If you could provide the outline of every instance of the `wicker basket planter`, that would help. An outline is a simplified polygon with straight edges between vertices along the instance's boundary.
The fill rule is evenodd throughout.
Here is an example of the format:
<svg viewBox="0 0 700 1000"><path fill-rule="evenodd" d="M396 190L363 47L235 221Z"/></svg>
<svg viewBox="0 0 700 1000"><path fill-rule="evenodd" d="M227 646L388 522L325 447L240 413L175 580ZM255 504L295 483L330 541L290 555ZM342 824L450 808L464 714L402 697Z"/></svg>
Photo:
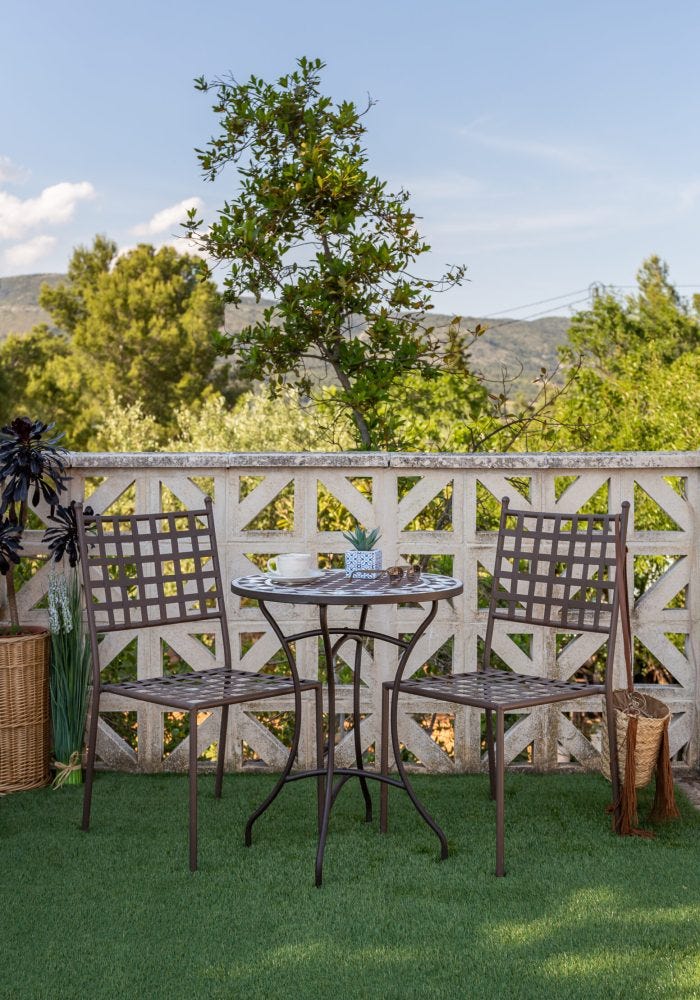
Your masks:
<svg viewBox="0 0 700 1000"><path fill-rule="evenodd" d="M5 793L42 787L49 783L49 754L50 744L48 691L50 634L46 629L39 627L25 627L22 635L0 637L0 793Z"/></svg>

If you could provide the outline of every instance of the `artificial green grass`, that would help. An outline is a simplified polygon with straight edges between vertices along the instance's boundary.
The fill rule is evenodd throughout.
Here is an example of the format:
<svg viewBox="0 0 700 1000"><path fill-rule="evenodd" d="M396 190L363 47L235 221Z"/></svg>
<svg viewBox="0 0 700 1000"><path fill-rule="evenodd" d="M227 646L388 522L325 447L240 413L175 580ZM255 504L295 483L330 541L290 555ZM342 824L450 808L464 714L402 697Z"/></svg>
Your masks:
<svg viewBox="0 0 700 1000"><path fill-rule="evenodd" d="M322 889L314 887L315 793L312 781L290 784L255 828L252 848L243 847L244 820L271 787L272 776L228 776L221 802L213 799L213 778L200 780L200 870L192 875L187 868L186 777L99 774L95 784L91 833L78 830L82 795L78 787L15 794L0 800L0 997L97 1000L102 997L305 998L586 998L700 997L700 816L682 799L682 820L660 827L654 841L613 836L605 812L610 787L598 775L506 775L506 878L496 880L494 813L485 776L417 777L416 789L448 833L451 857L440 864L437 840L420 819L403 792L391 790L390 834L380 837L377 822L366 826L360 790L353 781L343 789L332 815ZM642 792L642 812L651 800Z"/></svg>

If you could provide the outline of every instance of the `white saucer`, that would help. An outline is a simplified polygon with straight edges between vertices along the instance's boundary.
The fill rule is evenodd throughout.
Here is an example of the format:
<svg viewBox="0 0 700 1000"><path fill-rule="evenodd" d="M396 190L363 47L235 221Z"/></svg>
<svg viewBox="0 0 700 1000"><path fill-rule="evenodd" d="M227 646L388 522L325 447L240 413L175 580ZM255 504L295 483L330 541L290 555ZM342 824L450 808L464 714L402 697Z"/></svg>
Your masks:
<svg viewBox="0 0 700 1000"><path fill-rule="evenodd" d="M317 580L326 574L324 570L316 570L299 577L293 577L285 576L273 571L266 571L265 576L274 584L280 586L296 586Z"/></svg>

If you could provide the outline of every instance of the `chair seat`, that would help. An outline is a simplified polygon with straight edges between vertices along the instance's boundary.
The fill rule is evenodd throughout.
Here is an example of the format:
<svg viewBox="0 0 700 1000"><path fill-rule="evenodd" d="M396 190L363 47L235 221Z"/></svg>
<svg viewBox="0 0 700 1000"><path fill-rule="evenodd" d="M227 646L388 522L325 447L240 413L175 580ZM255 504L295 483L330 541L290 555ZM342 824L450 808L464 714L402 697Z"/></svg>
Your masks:
<svg viewBox="0 0 700 1000"><path fill-rule="evenodd" d="M471 673L446 675L430 675L401 681L400 690L405 693L442 700L446 700L490 710L523 708L535 705L586 697L604 693L604 686L518 674L509 671L490 668ZM391 687L391 681L385 685Z"/></svg>
<svg viewBox="0 0 700 1000"><path fill-rule="evenodd" d="M271 674L258 674L221 668L103 685L101 691L169 706L187 711L209 708L267 698L294 694L294 685L291 677ZM313 690L319 687L319 682L310 680L300 680L300 690Z"/></svg>

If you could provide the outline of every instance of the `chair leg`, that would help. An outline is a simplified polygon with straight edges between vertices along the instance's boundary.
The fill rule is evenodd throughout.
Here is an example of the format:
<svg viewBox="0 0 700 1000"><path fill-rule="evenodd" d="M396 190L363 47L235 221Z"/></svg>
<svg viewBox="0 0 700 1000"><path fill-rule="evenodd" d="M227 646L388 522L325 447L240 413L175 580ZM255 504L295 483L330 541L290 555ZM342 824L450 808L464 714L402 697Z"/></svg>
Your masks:
<svg viewBox="0 0 700 1000"><path fill-rule="evenodd" d="M380 774L388 777L389 769L388 763L389 749L389 687L383 685L382 695L380 750ZM380 833L386 833L388 828L388 784L382 780L380 784Z"/></svg>
<svg viewBox="0 0 700 1000"><path fill-rule="evenodd" d="M622 802L621 785L619 775L619 756L617 748L617 731L615 710L611 690L606 690L606 708L609 754L612 797L612 809L614 814L613 829L619 833L621 826Z"/></svg>
<svg viewBox="0 0 700 1000"><path fill-rule="evenodd" d="M190 714L189 741L189 863L190 871L195 872L198 866L197 835L197 765L198 751L197 728L197 712L193 710Z"/></svg>
<svg viewBox="0 0 700 1000"><path fill-rule="evenodd" d="M86 767L86 776L83 803L82 830L88 831L90 823L91 805L96 749L96 745L99 715L99 702L100 698L99 691L95 692L93 687L92 703L90 714Z"/></svg>
<svg viewBox="0 0 700 1000"><path fill-rule="evenodd" d="M504 841L505 835L504 831L505 819L504 796L505 772L504 731L504 714L502 710L496 710L496 767L495 771L496 799L496 876L505 876L504 851Z"/></svg>
<svg viewBox="0 0 700 1000"><path fill-rule="evenodd" d="M229 710L229 705L223 705L221 713L221 722L217 756L217 763L215 787L215 798L221 798L224 769Z"/></svg>
<svg viewBox="0 0 700 1000"><path fill-rule="evenodd" d="M494 736L493 732L492 711L487 708L485 712L486 720L486 740L488 757L490 792L490 796L493 801L496 797L496 781L495 768L494 745Z"/></svg>

